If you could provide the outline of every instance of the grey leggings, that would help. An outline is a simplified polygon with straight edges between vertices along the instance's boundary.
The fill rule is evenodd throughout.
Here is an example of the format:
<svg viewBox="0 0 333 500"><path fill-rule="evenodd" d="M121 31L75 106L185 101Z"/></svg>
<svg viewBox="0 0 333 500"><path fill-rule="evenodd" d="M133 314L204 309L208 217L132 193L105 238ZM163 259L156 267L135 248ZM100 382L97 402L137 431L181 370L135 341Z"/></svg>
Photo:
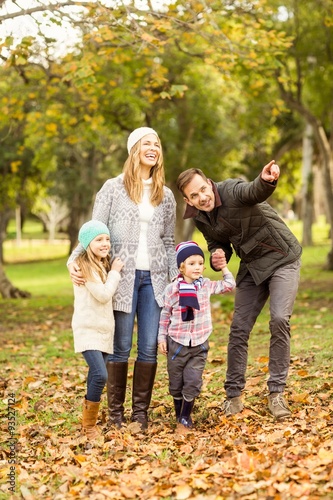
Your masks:
<svg viewBox="0 0 333 500"><path fill-rule="evenodd" d="M270 392L283 392L287 379L290 361L290 319L298 288L300 273L300 259L276 270L272 276L260 285L256 285L248 272L236 289L234 314L229 336L228 351L228 362L225 386L227 397L232 398L240 395L245 386L245 378L248 356L248 342L251 331L257 318L270 296L270 319L269 372L268 387Z"/></svg>

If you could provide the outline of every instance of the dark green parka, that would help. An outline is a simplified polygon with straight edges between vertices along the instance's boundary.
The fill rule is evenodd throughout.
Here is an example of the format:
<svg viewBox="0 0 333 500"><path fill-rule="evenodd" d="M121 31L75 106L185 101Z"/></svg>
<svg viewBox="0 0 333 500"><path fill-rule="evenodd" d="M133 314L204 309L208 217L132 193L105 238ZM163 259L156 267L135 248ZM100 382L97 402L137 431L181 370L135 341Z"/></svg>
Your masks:
<svg viewBox="0 0 333 500"><path fill-rule="evenodd" d="M211 182L215 196L215 208L210 212L199 211L188 204L183 219L193 217L196 226L202 233L207 241L208 249L212 254L216 248L223 248L228 262L234 250L241 260L239 270L236 278L237 286L249 270L257 286L268 278L280 267L297 260L302 252L301 246L296 238L277 213L265 200L274 192L276 185L265 181L259 175L254 181L248 182L238 179L230 179L217 183Z"/></svg>

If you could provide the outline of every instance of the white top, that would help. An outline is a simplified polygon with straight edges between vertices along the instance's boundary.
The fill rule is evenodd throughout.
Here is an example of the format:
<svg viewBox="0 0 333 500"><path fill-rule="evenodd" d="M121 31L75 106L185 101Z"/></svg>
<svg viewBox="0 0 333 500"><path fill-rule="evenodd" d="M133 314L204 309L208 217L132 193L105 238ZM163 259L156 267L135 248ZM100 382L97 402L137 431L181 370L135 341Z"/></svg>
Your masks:
<svg viewBox="0 0 333 500"><path fill-rule="evenodd" d="M141 202L138 204L139 212L140 230L138 250L136 262L136 269L141 270L150 270L150 266L148 248L148 229L149 223L154 213L154 208L150 201L150 197L152 181L152 177L146 180L142 180L143 184L143 194Z"/></svg>
<svg viewBox="0 0 333 500"><path fill-rule="evenodd" d="M106 282L104 284L96 272L96 281L89 281L81 286L74 286L74 311L72 319L72 325L74 340L74 349L76 353L88 350L96 350L107 353L113 354L114 324L114 316L113 312L112 299L120 280L120 273L112 269L108 274Z"/></svg>

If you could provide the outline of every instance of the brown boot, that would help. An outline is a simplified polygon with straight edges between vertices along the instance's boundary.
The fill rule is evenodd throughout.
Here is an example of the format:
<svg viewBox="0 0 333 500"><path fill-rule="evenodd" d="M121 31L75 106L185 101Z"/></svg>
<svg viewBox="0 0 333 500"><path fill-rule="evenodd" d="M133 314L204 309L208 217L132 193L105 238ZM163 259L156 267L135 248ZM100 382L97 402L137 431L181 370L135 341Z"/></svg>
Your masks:
<svg viewBox="0 0 333 500"><path fill-rule="evenodd" d="M83 405L82 431L81 431L83 435L86 435L88 439L94 439L100 436L100 431L96 425L98 413L100 402L93 402L85 399Z"/></svg>
<svg viewBox="0 0 333 500"><path fill-rule="evenodd" d="M114 425L119 429L126 422L124 416L124 403L126 394L126 390L128 366L128 362L107 362L108 379L107 384L107 394L109 418L109 425Z"/></svg>
<svg viewBox="0 0 333 500"><path fill-rule="evenodd" d="M137 422L141 424L142 431L148 429L148 418L147 413L151 400L153 386L157 367L157 363L140 362L136 361L134 366L133 381L132 404L132 422Z"/></svg>

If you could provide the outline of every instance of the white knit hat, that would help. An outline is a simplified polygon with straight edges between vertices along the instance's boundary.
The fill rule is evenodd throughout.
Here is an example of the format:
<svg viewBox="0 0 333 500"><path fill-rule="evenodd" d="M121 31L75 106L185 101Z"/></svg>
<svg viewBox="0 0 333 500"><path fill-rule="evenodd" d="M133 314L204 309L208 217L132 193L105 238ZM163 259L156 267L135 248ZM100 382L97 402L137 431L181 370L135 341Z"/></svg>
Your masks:
<svg viewBox="0 0 333 500"><path fill-rule="evenodd" d="M136 129L130 134L128 138L127 145L128 154L130 154L130 152L133 146L141 139L145 136L149 134L155 134L158 138L158 136L157 132L153 129L148 127L141 127Z"/></svg>

